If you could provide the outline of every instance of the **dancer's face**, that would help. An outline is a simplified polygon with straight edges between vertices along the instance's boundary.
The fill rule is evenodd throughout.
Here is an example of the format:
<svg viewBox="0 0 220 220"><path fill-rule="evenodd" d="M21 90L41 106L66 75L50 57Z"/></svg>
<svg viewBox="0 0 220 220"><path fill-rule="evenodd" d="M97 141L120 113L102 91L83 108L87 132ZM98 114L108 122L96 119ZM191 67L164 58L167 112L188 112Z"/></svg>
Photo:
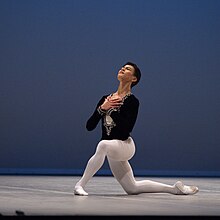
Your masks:
<svg viewBox="0 0 220 220"><path fill-rule="evenodd" d="M137 80L135 76L134 75L135 70L133 66L131 65L126 65L122 67L118 72L118 80L121 82L128 83L132 84L131 83Z"/></svg>

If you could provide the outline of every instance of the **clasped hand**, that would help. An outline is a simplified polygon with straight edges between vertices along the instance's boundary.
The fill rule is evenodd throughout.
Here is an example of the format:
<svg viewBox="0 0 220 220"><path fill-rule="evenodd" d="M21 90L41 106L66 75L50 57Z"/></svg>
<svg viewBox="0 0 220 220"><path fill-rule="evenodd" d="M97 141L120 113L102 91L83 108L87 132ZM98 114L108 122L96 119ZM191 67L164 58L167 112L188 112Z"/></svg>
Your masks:
<svg viewBox="0 0 220 220"><path fill-rule="evenodd" d="M117 108L121 106L123 104L122 99L120 96L113 96L115 97L111 96L107 96L109 97L105 98L105 100L101 106L101 109L104 110L108 110L112 108Z"/></svg>

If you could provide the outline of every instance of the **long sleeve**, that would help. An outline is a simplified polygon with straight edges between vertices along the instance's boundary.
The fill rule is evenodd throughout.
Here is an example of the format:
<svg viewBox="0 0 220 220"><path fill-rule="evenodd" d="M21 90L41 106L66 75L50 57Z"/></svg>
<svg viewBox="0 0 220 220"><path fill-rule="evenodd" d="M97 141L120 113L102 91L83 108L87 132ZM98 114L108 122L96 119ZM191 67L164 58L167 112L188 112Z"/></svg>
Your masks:
<svg viewBox="0 0 220 220"><path fill-rule="evenodd" d="M129 137L131 132L132 132L134 126L137 118L139 106L139 101L134 95L130 95L125 98L123 103L121 107L118 109L112 109L108 110L102 119L102 139L108 140L117 139L121 140L125 140Z"/></svg>
<svg viewBox="0 0 220 220"><path fill-rule="evenodd" d="M87 131L91 131L95 129L100 121L101 119L102 129L102 135L101 139L110 140L114 139L125 140L129 137L131 132L132 132L134 126L137 118L139 106L139 101L133 94L128 96L124 99L123 103L120 108L112 109L110 109L106 111L101 111L100 107L103 103L105 99L108 95L103 96L99 101L95 108L94 112L93 113L88 120L86 124Z"/></svg>
<svg viewBox="0 0 220 220"><path fill-rule="evenodd" d="M102 118L102 114L99 110L99 106L104 102L106 96L103 96L99 101L93 113L89 119L88 120L86 124L86 127L88 131L94 130L98 124L101 118Z"/></svg>

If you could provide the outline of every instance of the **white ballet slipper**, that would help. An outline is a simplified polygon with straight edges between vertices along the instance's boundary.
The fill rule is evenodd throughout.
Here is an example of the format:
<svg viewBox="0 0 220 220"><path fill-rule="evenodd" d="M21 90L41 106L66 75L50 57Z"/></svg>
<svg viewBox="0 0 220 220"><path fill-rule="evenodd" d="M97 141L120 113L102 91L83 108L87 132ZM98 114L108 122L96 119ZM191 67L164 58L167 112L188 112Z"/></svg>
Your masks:
<svg viewBox="0 0 220 220"><path fill-rule="evenodd" d="M191 195L195 194L199 191L198 187L194 186L188 186L184 185L181 181L177 181L174 186L176 187L177 191L177 193L175 194L180 195Z"/></svg>
<svg viewBox="0 0 220 220"><path fill-rule="evenodd" d="M88 196L88 193L80 186L76 186L74 190L74 194L76 195L83 196Z"/></svg>

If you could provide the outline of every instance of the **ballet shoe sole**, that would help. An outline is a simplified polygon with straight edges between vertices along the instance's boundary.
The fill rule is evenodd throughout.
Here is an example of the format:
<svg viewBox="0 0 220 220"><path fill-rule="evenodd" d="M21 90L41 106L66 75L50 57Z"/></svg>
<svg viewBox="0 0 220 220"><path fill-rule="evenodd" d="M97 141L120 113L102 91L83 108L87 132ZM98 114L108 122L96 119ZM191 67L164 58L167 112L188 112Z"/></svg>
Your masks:
<svg viewBox="0 0 220 220"><path fill-rule="evenodd" d="M78 192L74 190L74 195L81 196L88 196L88 194L83 194Z"/></svg>

